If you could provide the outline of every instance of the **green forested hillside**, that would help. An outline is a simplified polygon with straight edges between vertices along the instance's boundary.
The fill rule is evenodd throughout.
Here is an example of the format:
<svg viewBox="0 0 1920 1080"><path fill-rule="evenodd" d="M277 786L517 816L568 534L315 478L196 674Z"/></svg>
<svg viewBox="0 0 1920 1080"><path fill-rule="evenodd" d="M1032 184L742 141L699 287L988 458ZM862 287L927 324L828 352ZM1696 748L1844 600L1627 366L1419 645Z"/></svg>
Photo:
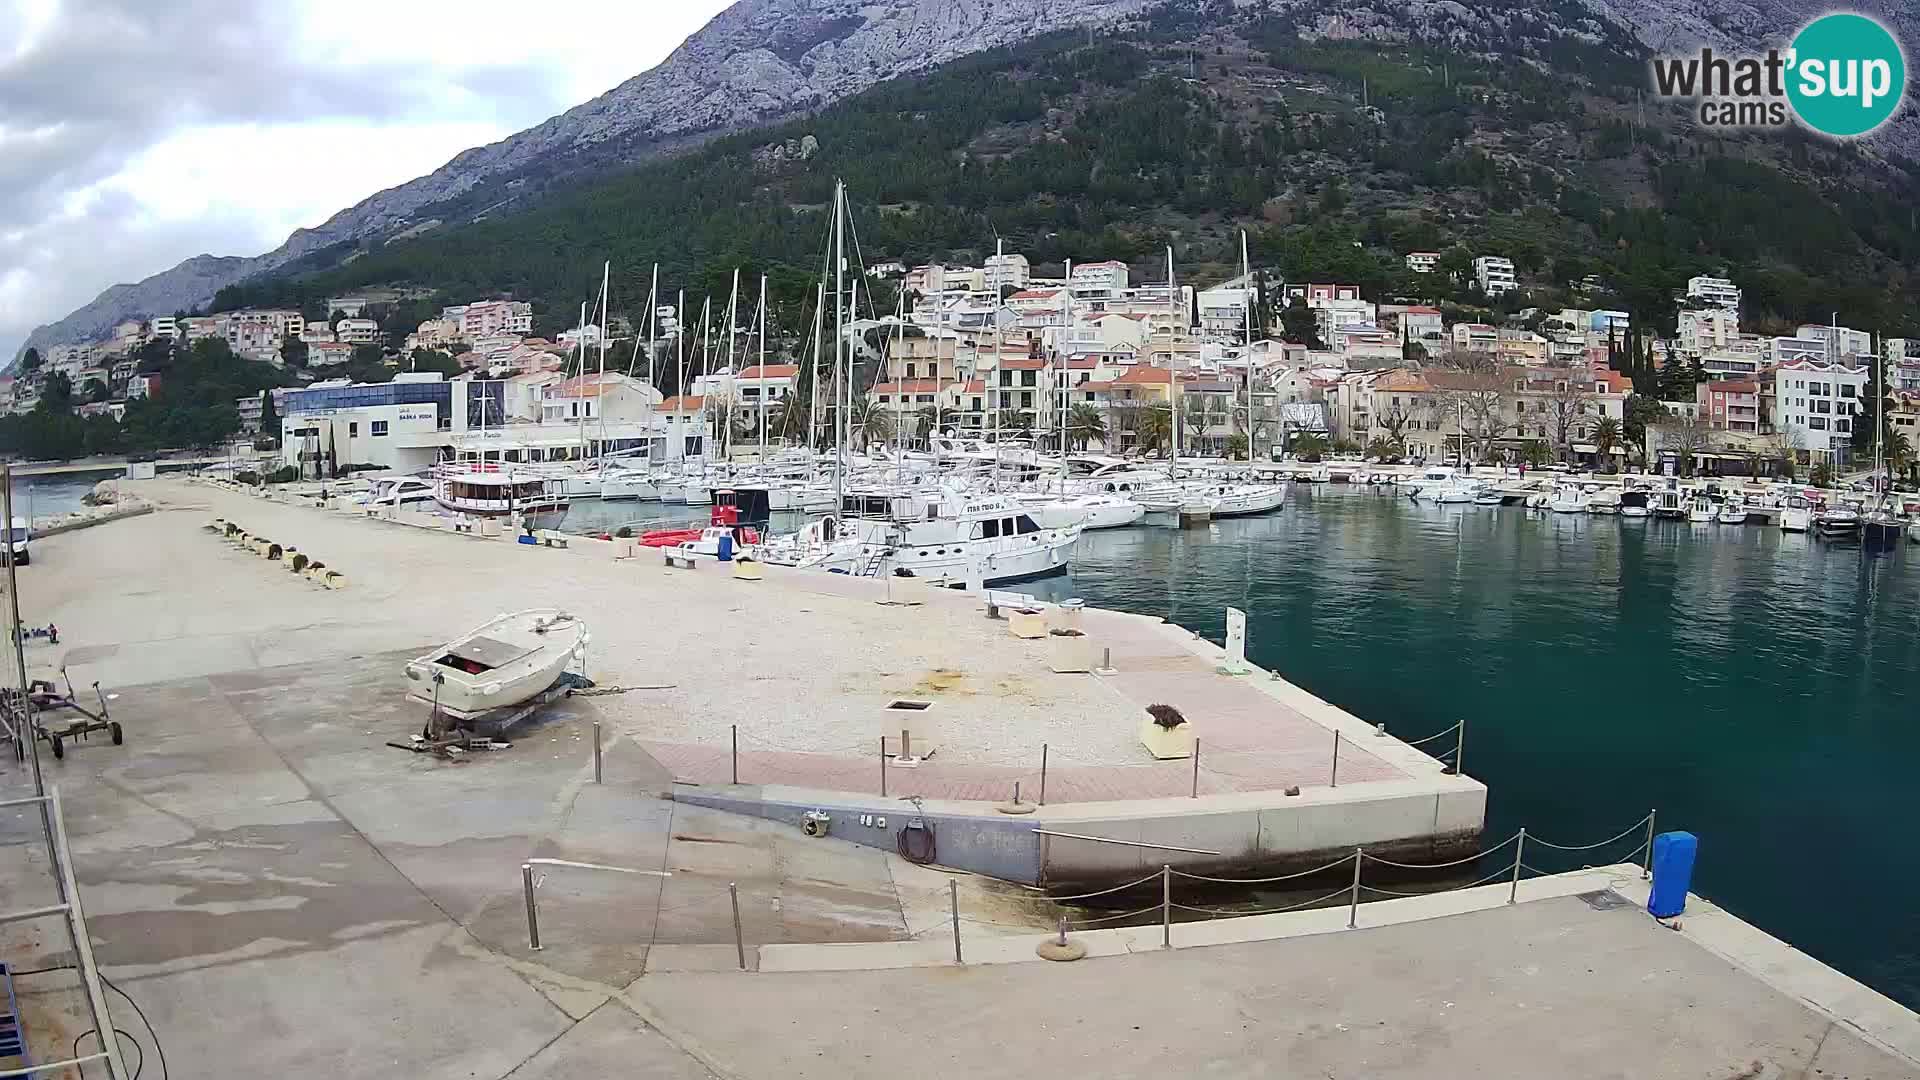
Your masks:
<svg viewBox="0 0 1920 1080"><path fill-rule="evenodd" d="M561 328L597 289L600 261L614 263L614 310L639 318L653 262L661 263L666 296L686 287L693 307L738 265L748 281L772 271L781 325L798 327L822 258L833 179L847 180L864 262L978 259L1000 238L1041 267L1071 259L1130 259L1151 279L1170 243L1188 281L1224 273L1237 258L1237 229L1249 229L1253 258L1292 279L1356 281L1381 294L1470 302L1480 299L1432 275L1416 279L1401 268L1405 250L1441 249L1452 266L1476 253L1508 254L1529 290L1501 299L1502 308L1585 300L1628 307L1646 325L1671 326L1674 288L1695 272L1731 272L1747 289L1749 323L1760 328L1840 314L1851 325L1913 333L1916 302L1910 271L1920 254L1914 167L1871 159L1857 149L1789 133L1706 137L1683 115L1638 102L1646 71L1638 46L1579 7L1495 2L1475 7L1498 31L1443 30L1447 45L1313 39L1314 8L1281 19L1237 19L1223 8L1187 9L1119 39L1059 35L956 62L920 78L892 81L803 120L722 139L684 155L545 194L533 209L474 221L448 210L443 225L410 239L327 254L333 263L224 291L217 304L314 303L323 296L370 285L424 286L453 301L506 293L535 301L544 330ZM1594 274L1602 294L1577 298L1568 286ZM819 149L803 161L797 148L811 134Z"/></svg>

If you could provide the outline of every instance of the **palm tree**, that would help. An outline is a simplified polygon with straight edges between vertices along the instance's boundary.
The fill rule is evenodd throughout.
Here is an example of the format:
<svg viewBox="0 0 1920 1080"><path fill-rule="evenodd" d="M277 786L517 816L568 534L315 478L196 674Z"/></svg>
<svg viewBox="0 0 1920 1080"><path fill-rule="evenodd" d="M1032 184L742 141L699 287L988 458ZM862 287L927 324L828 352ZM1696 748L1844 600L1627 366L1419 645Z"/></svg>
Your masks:
<svg viewBox="0 0 1920 1080"><path fill-rule="evenodd" d="M930 446L932 436L941 425L941 410L935 405L925 405L917 409L915 413L914 429L917 440Z"/></svg>
<svg viewBox="0 0 1920 1080"><path fill-rule="evenodd" d="M1104 443L1108 434L1106 422L1099 409L1087 402L1071 406L1066 422L1066 428L1070 442L1083 451L1090 442L1096 439Z"/></svg>
<svg viewBox="0 0 1920 1080"><path fill-rule="evenodd" d="M1611 472L1613 463L1612 452L1619 442L1622 434L1620 422L1611 416L1601 416L1593 426L1590 433L1590 440L1597 450L1601 459Z"/></svg>
<svg viewBox="0 0 1920 1080"><path fill-rule="evenodd" d="M1033 428L1034 420L1031 413L1013 409L1005 409L1000 412L997 420L998 428L1002 433L1030 435Z"/></svg>
<svg viewBox="0 0 1920 1080"><path fill-rule="evenodd" d="M1138 445L1145 450L1162 450L1170 445L1172 436L1173 414L1168 406L1162 404L1148 407L1138 416Z"/></svg>
<svg viewBox="0 0 1920 1080"><path fill-rule="evenodd" d="M891 413L868 398L856 398L851 404L849 436L864 448L891 437L893 433L893 418Z"/></svg>
<svg viewBox="0 0 1920 1080"><path fill-rule="evenodd" d="M1317 460L1328 451L1328 443L1325 437L1313 432L1303 432L1294 439L1292 449L1296 457L1311 461Z"/></svg>
<svg viewBox="0 0 1920 1080"><path fill-rule="evenodd" d="M790 393L779 400L771 409L767 422L769 439L799 439L804 445L810 428L810 400Z"/></svg>
<svg viewBox="0 0 1920 1080"><path fill-rule="evenodd" d="M1911 442L1904 433L1891 431L1886 434L1883 446L1883 452L1890 472L1894 475L1905 475L1914 465L1914 450Z"/></svg>

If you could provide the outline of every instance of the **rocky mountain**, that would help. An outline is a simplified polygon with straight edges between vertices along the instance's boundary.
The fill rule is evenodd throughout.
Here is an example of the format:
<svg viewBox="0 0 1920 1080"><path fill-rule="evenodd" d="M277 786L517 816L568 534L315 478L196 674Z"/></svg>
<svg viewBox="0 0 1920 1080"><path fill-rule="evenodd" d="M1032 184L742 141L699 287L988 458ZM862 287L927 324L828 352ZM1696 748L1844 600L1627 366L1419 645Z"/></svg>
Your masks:
<svg viewBox="0 0 1920 1080"><path fill-rule="evenodd" d="M816 109L891 79L1067 27L1120 25L1153 9L1184 5L1204 20L1212 12L1250 8L1306 14L1314 34L1331 39L1401 41L1440 21L1416 17L1370 18L1365 4L1348 13L1312 0L740 0L688 40L661 65L578 107L497 143L464 152L430 175L376 194L313 229L298 231L273 252L252 258L198 257L134 285L117 285L61 321L37 328L27 344L43 345L98 336L120 319L205 303L219 288L287 267L327 265L331 253L404 233L415 235L534 205L554 186L578 182L722 134ZM1653 50L1679 50L1704 43L1723 48L1774 45L1787 30L1824 10L1824 0L1544 0L1537 18L1564 21L1602 20L1624 28ZM1858 8L1888 18L1909 38L1920 31L1920 14L1902 0L1863 0ZM1911 154L1920 146L1920 122L1909 108L1884 143ZM1475 19L1474 9L1451 0L1418 0L1414 5L1459 19Z"/></svg>

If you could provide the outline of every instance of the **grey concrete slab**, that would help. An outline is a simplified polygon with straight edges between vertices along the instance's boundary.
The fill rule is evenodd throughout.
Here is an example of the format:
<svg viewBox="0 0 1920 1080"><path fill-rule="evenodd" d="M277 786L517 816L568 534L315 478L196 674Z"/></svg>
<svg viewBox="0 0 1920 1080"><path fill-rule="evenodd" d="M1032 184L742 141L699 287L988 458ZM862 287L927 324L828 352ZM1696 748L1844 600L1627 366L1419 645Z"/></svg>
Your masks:
<svg viewBox="0 0 1920 1080"><path fill-rule="evenodd" d="M509 1080L603 1080L612 1076L637 1080L712 1080L716 1075L662 1037L617 1002L608 1002L512 1073Z"/></svg>
<svg viewBox="0 0 1920 1080"><path fill-rule="evenodd" d="M1060 964L809 974L650 974L628 991L677 1043L706 1047L717 1067L741 1077L952 1078L1010 1075L1132 1077L1570 1077L1697 1078L1835 1076L1897 1080L1920 1072L1629 907L1599 912L1575 897L1411 924L1289 940L1175 950Z"/></svg>

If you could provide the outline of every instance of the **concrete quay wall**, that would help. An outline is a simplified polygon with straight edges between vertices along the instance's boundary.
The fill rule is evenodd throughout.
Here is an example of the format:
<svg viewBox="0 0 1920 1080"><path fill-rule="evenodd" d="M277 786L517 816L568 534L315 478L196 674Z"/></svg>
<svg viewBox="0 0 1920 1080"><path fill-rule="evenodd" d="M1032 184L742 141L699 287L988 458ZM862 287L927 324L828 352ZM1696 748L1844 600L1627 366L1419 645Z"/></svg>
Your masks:
<svg viewBox="0 0 1920 1080"><path fill-rule="evenodd" d="M1330 863L1363 847L1371 854L1398 862L1431 863L1464 857L1479 851L1487 788L1474 780L1450 777L1377 783L1342 789L1307 789L1295 797L1276 791L1208 795L1195 799L1147 799L1041 807L1028 814L1007 814L988 803L924 800L920 804L868 795L780 786L674 786L674 800L803 827L810 812L829 815L831 836L859 844L896 852L910 820L917 816L933 828L937 864L1016 882L1070 892L1107 887L1147 875L1164 865L1220 877L1290 874Z"/></svg>

